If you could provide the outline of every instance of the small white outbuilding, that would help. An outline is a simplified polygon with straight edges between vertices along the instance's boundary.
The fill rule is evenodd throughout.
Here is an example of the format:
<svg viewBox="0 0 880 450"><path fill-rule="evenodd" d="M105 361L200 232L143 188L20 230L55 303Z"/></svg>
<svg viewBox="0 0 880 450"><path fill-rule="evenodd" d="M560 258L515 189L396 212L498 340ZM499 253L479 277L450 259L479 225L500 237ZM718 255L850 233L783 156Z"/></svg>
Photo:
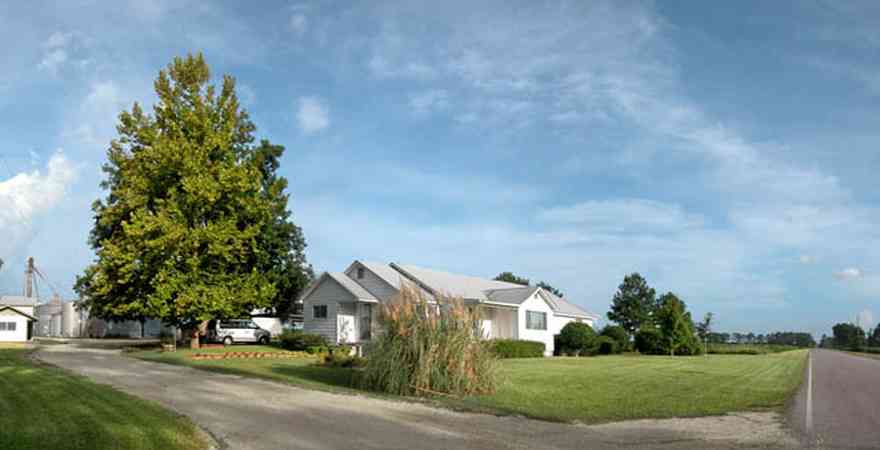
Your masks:
<svg viewBox="0 0 880 450"><path fill-rule="evenodd" d="M0 306L0 342L26 342L30 340L32 333L32 323L38 319L11 306Z"/></svg>

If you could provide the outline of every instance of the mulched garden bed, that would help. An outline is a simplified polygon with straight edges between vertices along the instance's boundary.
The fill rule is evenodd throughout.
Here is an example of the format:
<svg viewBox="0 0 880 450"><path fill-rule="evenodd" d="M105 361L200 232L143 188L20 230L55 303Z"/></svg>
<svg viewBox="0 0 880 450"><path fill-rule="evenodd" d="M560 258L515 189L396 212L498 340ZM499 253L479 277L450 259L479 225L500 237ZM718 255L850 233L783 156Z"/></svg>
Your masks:
<svg viewBox="0 0 880 450"><path fill-rule="evenodd" d="M264 352L242 351L231 351L233 352L215 353L198 353L191 355L191 359L202 360L239 359L261 359L259 358L270 359L312 358L316 355L311 355L305 352Z"/></svg>

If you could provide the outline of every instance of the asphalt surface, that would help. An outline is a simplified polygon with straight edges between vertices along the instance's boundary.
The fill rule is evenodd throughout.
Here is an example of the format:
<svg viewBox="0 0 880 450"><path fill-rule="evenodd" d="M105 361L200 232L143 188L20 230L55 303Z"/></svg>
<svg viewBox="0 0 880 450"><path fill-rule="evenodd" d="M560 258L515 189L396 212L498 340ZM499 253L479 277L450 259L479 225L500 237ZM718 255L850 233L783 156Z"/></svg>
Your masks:
<svg viewBox="0 0 880 450"><path fill-rule="evenodd" d="M116 351L72 348L66 344L42 347L36 354L39 359L89 377L98 382L156 402L189 417L216 440L217 447L235 449L446 449L614 449L628 448L677 449L791 447L797 443L782 425L782 417L775 413L763 412L692 419L646 420L589 426L553 423L522 418L456 412L411 402L391 401L352 395L339 395L302 389L268 381L196 370L191 368L143 361L123 356Z"/></svg>
<svg viewBox="0 0 880 450"><path fill-rule="evenodd" d="M880 360L837 351L817 349L811 351L812 368L789 410L788 424L802 435L804 447L836 449L841 448L880 449ZM813 428L808 427L811 419Z"/></svg>

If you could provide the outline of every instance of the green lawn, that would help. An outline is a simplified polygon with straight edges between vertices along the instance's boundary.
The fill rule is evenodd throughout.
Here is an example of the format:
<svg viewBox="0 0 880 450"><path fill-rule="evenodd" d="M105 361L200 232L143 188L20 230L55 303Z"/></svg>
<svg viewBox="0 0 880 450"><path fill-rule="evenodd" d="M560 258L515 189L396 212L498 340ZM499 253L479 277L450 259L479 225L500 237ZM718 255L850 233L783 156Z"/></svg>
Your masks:
<svg viewBox="0 0 880 450"><path fill-rule="evenodd" d="M711 355L706 357L618 356L587 358L523 359L502 361L501 382L496 395L470 398L461 401L465 405L544 419L590 423L630 419L712 415L728 412L781 407L801 382L807 351L793 351L782 353L752 356L732 355Z"/></svg>
<svg viewBox="0 0 880 450"><path fill-rule="evenodd" d="M495 395L453 399L435 399L438 404L453 408L502 414L517 414L547 420L593 423L627 419L709 415L735 411L780 408L801 382L807 351L800 350L766 355L711 355L707 357L615 356L585 358L546 358L501 360L498 391ZM132 355L148 360L187 365L204 369L272 379L300 386L324 390L352 392L352 370L316 367L313 359L202 360L192 360L188 349L176 353L138 352ZM272 348L253 346L234 346L231 350L242 351L255 350L268 351Z"/></svg>
<svg viewBox="0 0 880 450"><path fill-rule="evenodd" d="M33 449L113 449L117 450L180 449L202 449L208 447L191 422L153 403L140 400L103 385L99 385L56 368L32 362L26 358L28 349L0 347L0 439L0 449L28 450Z"/></svg>

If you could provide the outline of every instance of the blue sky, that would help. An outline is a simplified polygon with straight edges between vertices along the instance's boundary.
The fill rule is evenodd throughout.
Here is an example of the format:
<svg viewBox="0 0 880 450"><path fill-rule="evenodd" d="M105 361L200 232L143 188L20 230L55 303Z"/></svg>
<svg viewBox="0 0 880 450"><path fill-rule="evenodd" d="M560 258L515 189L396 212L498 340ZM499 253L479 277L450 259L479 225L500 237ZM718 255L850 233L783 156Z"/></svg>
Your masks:
<svg viewBox="0 0 880 450"><path fill-rule="evenodd" d="M875 2L405 2L259 2L259 8L235 2L65 2L30 7L12 3L0 5L0 38L6 43L0 63L0 255L8 263L0 272L0 292L19 293L24 259L31 254L66 297L76 276L93 257L87 245L91 202L100 196L100 169L119 112L136 101L152 104L152 79L175 56L202 50L217 77L225 72L237 78L239 93L263 137L288 147L280 172L290 180L294 220L303 227L309 246L306 254L317 270L341 270L353 259L402 262L488 277L506 270L560 287L572 301L603 315L623 275L638 270L659 290L679 293L697 315L714 311L719 329L744 331L807 330L821 334L837 321L857 320L873 326L880 293L880 198L873 175L880 166L880 6Z"/></svg>

